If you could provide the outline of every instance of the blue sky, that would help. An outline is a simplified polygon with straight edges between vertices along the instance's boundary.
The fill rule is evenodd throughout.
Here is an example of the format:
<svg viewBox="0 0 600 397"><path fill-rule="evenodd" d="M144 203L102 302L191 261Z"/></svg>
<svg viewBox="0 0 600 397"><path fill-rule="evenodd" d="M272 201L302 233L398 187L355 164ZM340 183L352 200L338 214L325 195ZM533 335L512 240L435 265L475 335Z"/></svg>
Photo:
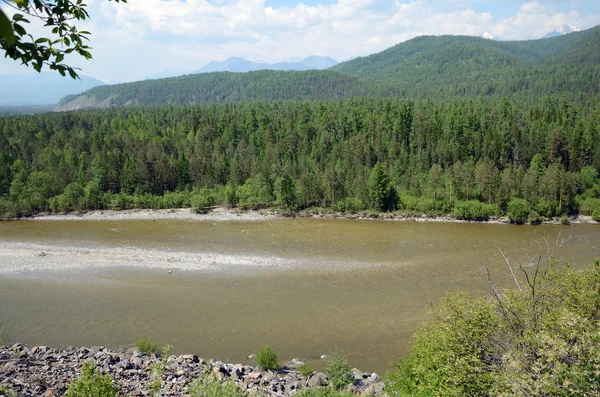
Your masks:
<svg viewBox="0 0 600 397"><path fill-rule="evenodd" d="M103 0L88 0L91 19L82 24L81 28L92 32L93 61L85 61L75 58L70 62L82 68L84 74L109 82L133 81L165 72L193 72L212 60L222 61L232 56L254 57L276 62L313 55L330 56L337 60L374 53L419 35L461 34L479 36L484 35L504 40L538 39L551 31L565 25L586 29L600 24L600 0L536 0L532 1L496 0L275 0L128 0L128 4L117 4ZM1 59L0 74L31 72L9 60ZM32 33L43 34L43 27L30 26Z"/></svg>

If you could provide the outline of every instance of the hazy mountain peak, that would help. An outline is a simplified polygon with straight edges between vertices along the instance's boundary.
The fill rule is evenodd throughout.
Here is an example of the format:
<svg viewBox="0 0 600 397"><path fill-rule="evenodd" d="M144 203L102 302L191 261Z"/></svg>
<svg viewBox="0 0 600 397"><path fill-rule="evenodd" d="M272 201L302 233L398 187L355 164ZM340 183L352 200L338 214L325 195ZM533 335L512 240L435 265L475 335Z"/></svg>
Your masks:
<svg viewBox="0 0 600 397"><path fill-rule="evenodd" d="M568 24L564 24L550 32L545 35L544 38L547 38L559 36L575 32L578 32L582 30L573 25Z"/></svg>
<svg viewBox="0 0 600 397"><path fill-rule="evenodd" d="M298 71L307 70L320 70L329 68L339 63L330 57L319 56L313 55L301 60L293 62L282 62L271 64L261 58L249 57L231 57L223 62L212 61L199 70L198 73L223 71L236 72L244 72L260 70L294 70Z"/></svg>

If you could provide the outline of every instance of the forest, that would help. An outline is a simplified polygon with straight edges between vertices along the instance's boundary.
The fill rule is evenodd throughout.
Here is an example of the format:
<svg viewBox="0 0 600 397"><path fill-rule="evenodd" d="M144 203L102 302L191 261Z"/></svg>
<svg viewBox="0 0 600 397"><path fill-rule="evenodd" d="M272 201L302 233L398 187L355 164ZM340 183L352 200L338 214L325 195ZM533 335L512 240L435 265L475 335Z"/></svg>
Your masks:
<svg viewBox="0 0 600 397"><path fill-rule="evenodd" d="M46 211L62 212L104 209L193 207L201 210L217 203L252 208L279 206L293 211L314 206L343 211L398 211L410 214L452 214L459 219L482 220L507 213L513 221L537 223L543 218L580 213L600 218L600 185L597 174L600 167L600 106L594 102L583 104L558 95L527 101L504 98L459 98L449 101L378 98L358 98L336 101L290 101L118 108L4 117L0 118L0 212L5 217L26 216Z"/></svg>
<svg viewBox="0 0 600 397"><path fill-rule="evenodd" d="M392 47L379 53L345 62L323 71L259 71L244 73L221 72L192 74L185 76L96 87L81 94L64 97L56 110L73 110L87 108L203 103L227 103L281 100L303 101L308 100L337 100L368 96L398 98L424 99L428 98L443 99L486 97L507 98L529 101L548 95L563 95L574 101L585 103L595 99L600 88L600 26L588 30L546 39L523 41L498 41L466 36L420 36Z"/></svg>

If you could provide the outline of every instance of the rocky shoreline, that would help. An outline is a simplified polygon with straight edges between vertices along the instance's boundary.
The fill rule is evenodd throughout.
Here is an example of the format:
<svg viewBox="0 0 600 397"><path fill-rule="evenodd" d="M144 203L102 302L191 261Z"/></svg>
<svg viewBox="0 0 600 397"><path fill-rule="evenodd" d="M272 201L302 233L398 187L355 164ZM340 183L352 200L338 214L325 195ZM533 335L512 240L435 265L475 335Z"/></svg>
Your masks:
<svg viewBox="0 0 600 397"><path fill-rule="evenodd" d="M93 362L101 372L110 375L119 389L122 396L141 397L150 396L149 386L153 378L153 367L162 363L161 357L155 354L145 355L134 349L113 350L102 347L55 349L45 346L28 347L22 344L16 344L12 346L0 347L0 386L6 386L20 397L56 397L63 396L71 382L76 382L84 362ZM231 364L212 360L206 361L195 355L168 356L161 382L161 391L157 396L187 396L187 388L193 380L210 370L219 380L232 379L250 394L278 397L295 395L299 389L320 387L329 384L325 373L315 372L306 377L302 376L298 369L303 363L298 360L293 360L274 372L243 364ZM362 372L354 368L354 381L348 388L349 392L359 395L371 396L384 394L384 385L378 374Z"/></svg>
<svg viewBox="0 0 600 397"><path fill-rule="evenodd" d="M310 208L294 212L283 210L279 208L249 209L232 208L224 206L218 206L209 209L205 212L199 213L190 208L168 209L138 209L117 211L111 210L100 210L80 213L58 214L41 214L25 219L34 220L148 220L175 219L217 222L226 221L260 221L292 217L301 218L326 219L377 220L413 222L462 223L510 224L509 217L501 217L491 218L486 221L469 221L456 219L452 215L428 216L424 214L413 214L401 212L381 213L364 211L358 212L341 212L320 208ZM580 215L569 219L571 224L598 224L589 216ZM561 224L561 220L557 218L541 220L541 224Z"/></svg>

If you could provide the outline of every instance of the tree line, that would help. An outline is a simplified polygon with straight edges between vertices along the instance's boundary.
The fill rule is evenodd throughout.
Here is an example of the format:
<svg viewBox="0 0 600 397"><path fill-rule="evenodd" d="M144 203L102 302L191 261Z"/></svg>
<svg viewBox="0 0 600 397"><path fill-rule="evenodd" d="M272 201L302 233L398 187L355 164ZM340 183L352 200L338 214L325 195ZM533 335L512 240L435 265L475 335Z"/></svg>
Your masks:
<svg viewBox="0 0 600 397"><path fill-rule="evenodd" d="M331 101L250 103L126 108L4 117L0 118L0 211L6 216L22 216L44 211L66 211L111 208L195 206L200 209L218 203L249 207L280 205L294 210L314 206L346 211L399 211L430 214L454 213L458 218L481 219L509 212L510 199L521 198L534 218L579 213L592 214L599 208L600 130L600 107L553 96L527 102L498 98L459 99L447 101L371 98Z"/></svg>

